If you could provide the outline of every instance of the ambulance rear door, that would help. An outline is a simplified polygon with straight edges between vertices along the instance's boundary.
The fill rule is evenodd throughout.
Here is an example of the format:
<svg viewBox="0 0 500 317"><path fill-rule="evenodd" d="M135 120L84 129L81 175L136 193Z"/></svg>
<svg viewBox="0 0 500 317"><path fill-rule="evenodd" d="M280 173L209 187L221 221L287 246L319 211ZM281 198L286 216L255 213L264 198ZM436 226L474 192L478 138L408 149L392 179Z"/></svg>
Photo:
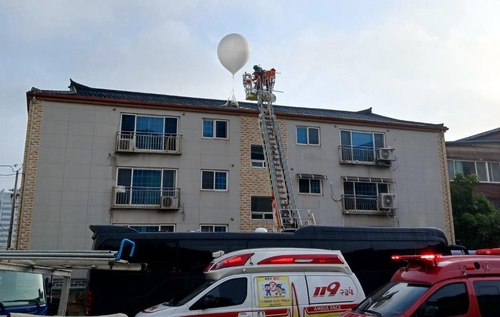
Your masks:
<svg viewBox="0 0 500 317"><path fill-rule="evenodd" d="M307 287L309 302L302 316L306 317L336 316L342 312L350 309L354 307L365 298L364 293L360 285L355 276L336 272L326 273L312 272L306 274Z"/></svg>
<svg viewBox="0 0 500 317"><path fill-rule="evenodd" d="M297 316L301 316L302 312L298 311L305 305L308 304L305 279L304 273L296 272L298 273L260 273L252 275L253 301L253 317L274 317Z"/></svg>

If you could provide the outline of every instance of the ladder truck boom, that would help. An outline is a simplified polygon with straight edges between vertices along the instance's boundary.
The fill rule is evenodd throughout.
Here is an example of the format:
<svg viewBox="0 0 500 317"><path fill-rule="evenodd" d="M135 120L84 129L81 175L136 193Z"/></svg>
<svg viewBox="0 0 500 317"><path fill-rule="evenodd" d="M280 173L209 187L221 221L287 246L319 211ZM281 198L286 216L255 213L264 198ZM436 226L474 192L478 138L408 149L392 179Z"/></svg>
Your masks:
<svg viewBox="0 0 500 317"><path fill-rule="evenodd" d="M273 93L276 75L276 71L273 67L271 70L264 70L255 64L253 74L247 73L243 74L243 84L245 88L246 99L257 101L260 113L259 116L259 124L263 145L266 165L268 172L271 190L274 223L273 230L278 232L295 230L302 226L315 224L314 214L309 210L299 210L297 208L284 146L279 123L274 113L273 102L277 99Z"/></svg>

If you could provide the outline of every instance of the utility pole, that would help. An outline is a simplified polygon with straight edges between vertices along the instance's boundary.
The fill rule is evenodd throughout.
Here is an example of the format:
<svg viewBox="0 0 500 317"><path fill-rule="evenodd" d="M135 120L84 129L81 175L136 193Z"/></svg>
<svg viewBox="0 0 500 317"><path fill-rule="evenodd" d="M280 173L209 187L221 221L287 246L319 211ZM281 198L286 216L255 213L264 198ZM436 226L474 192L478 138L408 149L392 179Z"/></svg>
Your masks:
<svg viewBox="0 0 500 317"><path fill-rule="evenodd" d="M19 168L16 172L14 190L13 188L12 202L10 220L8 235L7 248L8 251L11 248L12 236L14 221L14 215L15 211L16 199L18 194L17 187L19 173L20 169Z"/></svg>

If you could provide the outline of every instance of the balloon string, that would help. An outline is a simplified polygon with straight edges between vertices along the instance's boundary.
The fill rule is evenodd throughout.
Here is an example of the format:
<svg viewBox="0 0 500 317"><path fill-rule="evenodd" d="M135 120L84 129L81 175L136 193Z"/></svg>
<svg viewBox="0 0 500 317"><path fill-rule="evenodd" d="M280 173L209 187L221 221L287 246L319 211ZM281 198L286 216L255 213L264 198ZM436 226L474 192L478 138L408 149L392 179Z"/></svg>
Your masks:
<svg viewBox="0 0 500 317"><path fill-rule="evenodd" d="M234 89L235 85L234 78L234 73L232 76L232 87L230 99L231 98L234 96Z"/></svg>

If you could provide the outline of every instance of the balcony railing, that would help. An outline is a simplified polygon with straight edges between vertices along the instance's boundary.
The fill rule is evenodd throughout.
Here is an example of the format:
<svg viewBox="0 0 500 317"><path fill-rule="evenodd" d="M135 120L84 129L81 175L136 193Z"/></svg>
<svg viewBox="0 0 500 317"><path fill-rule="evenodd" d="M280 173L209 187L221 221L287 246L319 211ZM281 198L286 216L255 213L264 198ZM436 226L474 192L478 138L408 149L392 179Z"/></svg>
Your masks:
<svg viewBox="0 0 500 317"><path fill-rule="evenodd" d="M394 210L390 209L384 209L380 208L380 198L376 196L368 195L342 195L342 205L343 213L346 214L393 214Z"/></svg>
<svg viewBox="0 0 500 317"><path fill-rule="evenodd" d="M154 153L177 154L181 154L181 143L182 135L178 134L165 134L159 133L137 132L118 131L117 133L116 144L116 152L137 152Z"/></svg>
<svg viewBox="0 0 500 317"><path fill-rule="evenodd" d="M340 163L349 163L353 164L358 163L362 164L371 163L375 163L376 159L376 150L374 147L370 147L350 146L340 145L339 148Z"/></svg>
<svg viewBox="0 0 500 317"><path fill-rule="evenodd" d="M170 188L148 187L138 187L116 186L113 189L113 207L136 208L145 208L168 209L179 209L180 188Z"/></svg>

